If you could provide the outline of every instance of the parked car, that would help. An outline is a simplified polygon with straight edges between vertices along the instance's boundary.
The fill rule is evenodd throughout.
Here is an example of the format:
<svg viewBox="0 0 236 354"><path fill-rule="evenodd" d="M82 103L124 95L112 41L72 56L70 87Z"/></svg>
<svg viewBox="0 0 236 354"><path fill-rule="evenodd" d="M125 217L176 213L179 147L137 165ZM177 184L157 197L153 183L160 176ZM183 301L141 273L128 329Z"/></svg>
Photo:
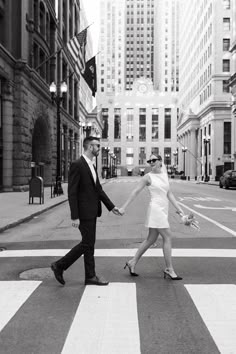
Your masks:
<svg viewBox="0 0 236 354"><path fill-rule="evenodd" d="M227 189L231 187L236 187L236 171L234 170L227 170L220 178L219 183L219 187L221 188L225 187L225 189Z"/></svg>

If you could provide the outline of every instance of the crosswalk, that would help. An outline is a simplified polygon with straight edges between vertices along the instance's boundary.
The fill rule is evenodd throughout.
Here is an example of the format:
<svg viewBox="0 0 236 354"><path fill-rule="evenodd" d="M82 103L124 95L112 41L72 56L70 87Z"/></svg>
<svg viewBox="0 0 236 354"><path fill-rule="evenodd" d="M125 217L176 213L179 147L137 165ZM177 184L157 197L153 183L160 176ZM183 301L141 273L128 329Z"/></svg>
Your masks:
<svg viewBox="0 0 236 354"><path fill-rule="evenodd" d="M146 313L159 315L164 312L170 322L178 315L172 313L171 306L163 309L163 304L153 300L161 296L163 290L163 299L168 298L169 291L174 307L179 305L179 295L183 304L190 303L190 308L186 322L199 321L205 330L204 334L212 344L215 349L200 352L196 350L192 353L215 353L232 354L236 353L236 278L234 283L195 283L175 282L160 280L154 289L152 279L137 281L129 278L129 281L122 281L114 279L108 286L104 287L91 286L83 287L80 297L72 312L70 321L65 330L65 335L58 339L60 343L60 351L54 353L70 354L129 354L166 353L159 342L159 326L153 329L156 333L157 351L146 351L142 340L149 335L145 333L144 316L151 316ZM37 311L45 311L45 286L44 281L28 280L1 280L0 285L0 343L3 344L7 332L12 330L11 322L18 323L17 327L23 325L21 317L28 302L35 311L33 315L37 317ZM236 254L234 249L175 249L172 254L177 258L202 257L201 260L208 259L224 258L229 262L235 258ZM52 250L15 250L1 252L0 259L15 257L28 259L28 257L47 257L63 255L67 250ZM77 294L74 284L63 287L58 286L53 277L47 284L48 299L52 294L61 303L68 302L68 294L71 289ZM135 249L96 249L96 257L111 257L115 260L119 257L126 257L134 254ZM66 314L55 314L53 305L51 309L52 313L45 319L45 327L48 320L52 321L57 326L56 318L63 318ZM149 249L145 255L146 259L162 256L162 251L158 249ZM47 339L40 350L40 354L54 354L52 350L48 351L46 344L49 339ZM151 302L144 313L142 303L147 300ZM188 352L175 350L167 353L183 354ZM8 351L13 354L17 353L18 349ZM201 338L202 334L198 335L196 326L196 338ZM30 318L28 324L24 323L25 328L30 325ZM24 354L32 353L30 351L20 352ZM0 354L5 354L1 349L0 345ZM4 330L5 337L1 337ZM39 299L42 299L39 307Z"/></svg>

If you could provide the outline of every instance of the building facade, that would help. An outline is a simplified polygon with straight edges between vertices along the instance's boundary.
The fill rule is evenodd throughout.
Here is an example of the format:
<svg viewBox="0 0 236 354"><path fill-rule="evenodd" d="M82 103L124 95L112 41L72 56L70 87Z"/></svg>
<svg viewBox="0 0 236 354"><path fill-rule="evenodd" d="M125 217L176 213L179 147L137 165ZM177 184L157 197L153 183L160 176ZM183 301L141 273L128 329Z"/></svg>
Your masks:
<svg viewBox="0 0 236 354"><path fill-rule="evenodd" d="M187 148L186 157L186 172L190 177L203 176L214 179L219 177L224 169L229 169L232 165L233 160L231 148L231 97L229 90L228 82L232 69L232 59L229 51L232 41L233 12L232 8L233 0L221 0L217 1L209 0L194 0L189 2L181 1L180 32L180 89L179 96L180 116L177 127L180 148ZM180 154L181 164L185 154Z"/></svg>
<svg viewBox="0 0 236 354"><path fill-rule="evenodd" d="M232 166L235 171L236 167L236 4L233 0L232 3L232 9L233 13L232 17L233 21L232 26L232 42L230 50L232 57L232 74L229 80L231 91L232 106L231 106L232 132L232 152L234 160L234 166Z"/></svg>
<svg viewBox="0 0 236 354"><path fill-rule="evenodd" d="M103 171L108 169L110 164L109 158L109 154L114 154L116 158L117 175L138 175L142 174L147 166L146 161L151 153L158 154L160 153L170 173L173 168L178 168L176 158L173 154L176 149L177 144L176 137L176 127L178 110L176 103L176 96L163 93L154 90L151 79L141 78L135 81L133 85L133 90L115 95L104 95L101 113L103 122L102 141L102 150L101 154Z"/></svg>
<svg viewBox="0 0 236 354"><path fill-rule="evenodd" d="M154 88L164 92L179 92L179 17L180 5L179 0L167 0L165 1L157 1L154 10L155 10L154 33L154 73Z"/></svg>
<svg viewBox="0 0 236 354"><path fill-rule="evenodd" d="M0 190L5 191L26 189L34 167L36 175L41 175L44 179L45 184L50 184L56 178L57 170L58 146L57 138L58 134L58 114L60 114L60 174L63 180L67 180L69 163L77 157L81 151L80 141L82 132L82 122L86 120L87 114L90 107L88 94L92 103L92 97L86 84L81 77L79 69L75 64L67 46L68 41L82 30L80 22L81 9L79 0L34 0L14 1L0 1L0 147ZM67 86L67 92L60 100L59 113L57 104L53 103L49 88L53 81L56 85L59 99L61 83L65 82ZM80 101L84 102L82 111Z"/></svg>

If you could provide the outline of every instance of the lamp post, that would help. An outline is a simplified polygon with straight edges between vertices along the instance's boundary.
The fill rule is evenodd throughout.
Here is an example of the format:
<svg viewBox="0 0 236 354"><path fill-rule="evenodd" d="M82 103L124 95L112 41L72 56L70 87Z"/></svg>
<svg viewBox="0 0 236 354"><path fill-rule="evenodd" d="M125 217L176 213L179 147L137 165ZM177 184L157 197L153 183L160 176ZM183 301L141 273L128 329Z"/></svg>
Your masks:
<svg viewBox="0 0 236 354"><path fill-rule="evenodd" d="M208 170L207 172L208 168L208 162L207 160L208 156L208 152L207 145L210 144L210 138L208 137L204 137L203 141L204 145L205 157L206 155L205 164L205 177L204 181L207 182L209 181Z"/></svg>
<svg viewBox="0 0 236 354"><path fill-rule="evenodd" d="M65 94L67 93L67 83L63 82L57 85L53 82L52 82L49 88L49 90L51 94L52 101L56 103L57 107L57 156L56 177L56 182L54 190L54 194L59 195L63 194L63 191L61 183L62 178L61 175L61 122L60 109L61 103Z"/></svg>
<svg viewBox="0 0 236 354"><path fill-rule="evenodd" d="M107 155L106 158L106 180L108 177L109 163L109 154L110 148L111 147L107 146L103 148L105 149Z"/></svg>
<svg viewBox="0 0 236 354"><path fill-rule="evenodd" d="M173 153L173 154L175 158L175 167L176 165L175 171L178 167L178 148L176 148L176 149Z"/></svg>
<svg viewBox="0 0 236 354"><path fill-rule="evenodd" d="M88 137L90 135L92 127L92 123L90 122L87 123L87 125L84 121L82 124L83 132L85 132L86 137Z"/></svg>
<svg viewBox="0 0 236 354"><path fill-rule="evenodd" d="M183 171L184 169L184 174L183 179L185 180L186 179L185 172L185 155L188 149L186 148L188 147L182 147L182 151L184 155L184 161L183 159L184 164Z"/></svg>
<svg viewBox="0 0 236 354"><path fill-rule="evenodd" d="M168 152L166 155L165 153L165 157L167 166L167 176L168 174L168 168L170 155Z"/></svg>

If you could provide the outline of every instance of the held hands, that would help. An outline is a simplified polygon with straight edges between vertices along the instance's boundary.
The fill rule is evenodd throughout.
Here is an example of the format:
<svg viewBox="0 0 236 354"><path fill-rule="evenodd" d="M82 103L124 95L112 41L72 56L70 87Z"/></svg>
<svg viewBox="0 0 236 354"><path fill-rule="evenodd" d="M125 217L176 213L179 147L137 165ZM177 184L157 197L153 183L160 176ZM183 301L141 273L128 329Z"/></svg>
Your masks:
<svg viewBox="0 0 236 354"><path fill-rule="evenodd" d="M112 210L112 212L116 215L123 216L125 212L124 208L122 208L114 207Z"/></svg>
<svg viewBox="0 0 236 354"><path fill-rule="evenodd" d="M120 215L118 216L124 215L120 213L120 209L118 207L114 207L112 210L112 212L116 215Z"/></svg>

